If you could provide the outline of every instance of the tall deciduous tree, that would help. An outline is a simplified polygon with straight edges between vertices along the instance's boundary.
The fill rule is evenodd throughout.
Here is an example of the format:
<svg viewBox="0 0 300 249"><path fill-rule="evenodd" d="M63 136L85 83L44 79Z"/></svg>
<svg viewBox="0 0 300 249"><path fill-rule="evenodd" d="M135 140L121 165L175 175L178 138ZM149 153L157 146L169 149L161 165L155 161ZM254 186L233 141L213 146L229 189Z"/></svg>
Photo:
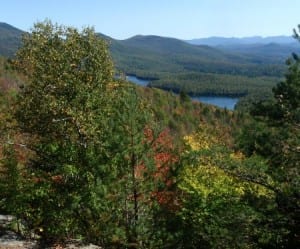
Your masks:
<svg viewBox="0 0 300 249"><path fill-rule="evenodd" d="M20 132L29 136L25 147L34 152L34 157L25 164L27 181L34 184L30 197L27 201L28 208L22 217L28 226L38 230L49 239L56 238L64 238L84 231L87 227L87 220L91 215L101 204L101 194L105 195L105 190L100 191L98 186L108 178L106 160L106 141L110 128L108 124L109 116L111 115L114 90L111 86L113 77L113 66L105 42L97 37L92 29L87 28L80 32L76 29L55 25L48 21L34 25L31 33L26 34L23 39L23 45L17 54L15 65L27 78L27 82L20 90L17 109L15 115Z"/></svg>
<svg viewBox="0 0 300 249"><path fill-rule="evenodd" d="M30 159L23 162L22 171L13 178L23 178L14 203L21 203L22 207L20 212L12 207L10 210L25 222L26 227L39 232L43 238L51 240L63 239L80 235L100 245L115 246L119 248L157 248L163 244L163 238L168 237L166 230L158 225L165 223L157 218L162 206L167 207L171 201L172 192L166 190L171 188L174 182L170 178L178 158L174 153L173 145L167 132L155 132L151 109L139 98L135 88L124 82L113 79L112 63L104 41L98 38L92 29L87 28L80 32L76 29L55 25L48 21L35 25L31 33L24 35L22 48L18 51L15 63L16 68L26 76L26 82L20 90L14 115L19 133L26 138L23 147L30 151ZM7 153L7 164L11 169L15 169L14 153Z"/></svg>

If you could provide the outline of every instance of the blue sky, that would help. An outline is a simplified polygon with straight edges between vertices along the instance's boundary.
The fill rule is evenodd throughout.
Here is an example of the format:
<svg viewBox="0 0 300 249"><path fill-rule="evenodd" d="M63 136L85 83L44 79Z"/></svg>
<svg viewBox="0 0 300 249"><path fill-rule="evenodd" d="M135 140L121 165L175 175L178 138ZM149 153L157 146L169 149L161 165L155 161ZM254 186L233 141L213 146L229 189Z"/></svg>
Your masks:
<svg viewBox="0 0 300 249"><path fill-rule="evenodd" d="M300 22L300 0L2 0L0 7L0 22L5 22L24 30L30 30L34 22L42 21L46 18L58 23L79 28L87 26L93 26L97 32L103 33L117 39L125 39L137 34L148 35L156 35L186 39L199 38L213 36L236 37L243 37L257 35L262 36L285 35L292 35L292 31Z"/></svg>

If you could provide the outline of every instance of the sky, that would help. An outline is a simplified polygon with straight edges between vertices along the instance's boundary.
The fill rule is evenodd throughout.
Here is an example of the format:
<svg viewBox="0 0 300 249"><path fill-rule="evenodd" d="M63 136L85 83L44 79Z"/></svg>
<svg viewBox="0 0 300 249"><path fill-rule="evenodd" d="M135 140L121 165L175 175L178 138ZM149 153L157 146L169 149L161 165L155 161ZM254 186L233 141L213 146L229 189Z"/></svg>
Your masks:
<svg viewBox="0 0 300 249"><path fill-rule="evenodd" d="M300 23L300 0L2 0L0 6L0 22L5 22L25 31L29 31L36 22L48 19L55 23L79 28L90 26L94 27L96 31L117 39L126 39L135 35L155 35L185 39L201 38L214 36L233 37L292 35L294 30Z"/></svg>

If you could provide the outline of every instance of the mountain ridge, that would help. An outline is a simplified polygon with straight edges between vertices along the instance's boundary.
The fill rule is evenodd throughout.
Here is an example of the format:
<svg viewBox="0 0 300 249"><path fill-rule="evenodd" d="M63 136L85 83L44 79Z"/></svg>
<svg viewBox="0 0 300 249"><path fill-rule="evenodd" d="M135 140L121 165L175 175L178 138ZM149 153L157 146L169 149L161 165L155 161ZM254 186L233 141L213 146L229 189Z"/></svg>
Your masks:
<svg viewBox="0 0 300 249"><path fill-rule="evenodd" d="M187 42L194 45L199 45L220 46L236 45L263 44L275 43L280 44L291 44L296 43L296 40L291 36L287 36L280 35L276 36L265 36L267 37L258 36L240 37L242 38L236 37L226 37L216 36L201 38L197 38L188 40L184 40Z"/></svg>
<svg viewBox="0 0 300 249"><path fill-rule="evenodd" d="M275 82L274 77L278 79L284 75L285 69L285 61L292 52L300 53L300 50L293 45L281 44L269 43L271 44L229 46L225 47L221 46L217 47L205 45L194 45L182 40L174 38L151 35L147 36L143 35L139 35L123 40L118 40L101 33L96 34L107 41L115 67L116 74L121 73L135 75L139 77L155 80L152 86L163 88L182 89L191 94L199 94L236 95L240 95L250 91L247 84L256 85L252 78L259 78L259 82L269 86L270 80ZM16 41L6 44L10 45L17 44L11 47L10 55L14 55L11 51L15 52L21 39L18 29L8 25L1 25L8 30L12 29L18 34L11 37ZM0 33L0 37L5 38L5 34L11 34L4 29L4 35ZM196 90L196 85L201 84L207 88L202 87ZM4 55L0 49L0 55Z"/></svg>
<svg viewBox="0 0 300 249"><path fill-rule="evenodd" d="M0 22L0 55L9 57L14 55L14 54L20 45L21 43L21 37L24 32L21 30L9 24L2 22Z"/></svg>

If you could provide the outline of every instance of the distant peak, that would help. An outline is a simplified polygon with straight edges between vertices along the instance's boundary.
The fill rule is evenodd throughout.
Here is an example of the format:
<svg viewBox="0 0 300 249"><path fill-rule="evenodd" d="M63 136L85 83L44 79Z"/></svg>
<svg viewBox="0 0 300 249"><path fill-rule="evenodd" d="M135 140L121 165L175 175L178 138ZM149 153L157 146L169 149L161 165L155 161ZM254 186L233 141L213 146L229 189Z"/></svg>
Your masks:
<svg viewBox="0 0 300 249"><path fill-rule="evenodd" d="M9 30L13 30L17 32L23 32L23 31L9 24L4 22L0 22L0 28L3 29Z"/></svg>
<svg viewBox="0 0 300 249"><path fill-rule="evenodd" d="M186 42L196 45L202 45L217 46L236 45L240 45L261 44L267 44L271 43L282 44L287 44L296 42L294 38L291 36L277 35L279 36L268 36L264 37L260 36L238 37L221 37L215 36L211 37L203 38L189 40Z"/></svg>

